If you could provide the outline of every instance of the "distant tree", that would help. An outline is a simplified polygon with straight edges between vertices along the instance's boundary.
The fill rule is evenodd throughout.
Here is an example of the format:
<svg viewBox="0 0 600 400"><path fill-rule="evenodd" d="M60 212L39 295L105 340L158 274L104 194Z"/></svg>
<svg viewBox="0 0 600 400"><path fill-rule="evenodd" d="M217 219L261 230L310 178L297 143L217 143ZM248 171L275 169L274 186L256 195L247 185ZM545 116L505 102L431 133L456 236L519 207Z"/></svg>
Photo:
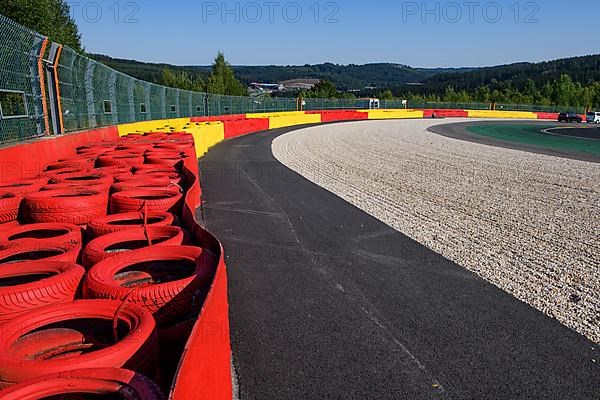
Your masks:
<svg viewBox="0 0 600 400"><path fill-rule="evenodd" d="M167 86L180 89L196 91L203 91L204 87L204 83L200 77L194 79L187 72L183 71L173 71L165 67L162 74L161 84Z"/></svg>
<svg viewBox="0 0 600 400"><path fill-rule="evenodd" d="M390 100L394 99L394 96L391 90L390 89L386 89L388 90L385 90L378 95L378 98L382 100Z"/></svg>
<svg viewBox="0 0 600 400"><path fill-rule="evenodd" d="M70 16L70 9L67 3L62 0L2 0L0 3L0 13L16 22L21 24L48 37L53 41L66 45L78 51L82 51L81 38L76 23Z"/></svg>
<svg viewBox="0 0 600 400"><path fill-rule="evenodd" d="M301 91L298 96L302 98L347 98L351 97L338 92L336 86L331 82L326 80L322 80L312 88L313 89Z"/></svg>
<svg viewBox="0 0 600 400"><path fill-rule="evenodd" d="M248 94L245 86L241 82L237 80L234 74L233 69L229 63L227 62L223 53L219 52L213 63L211 73L208 78L207 87L207 92L217 94L239 96L245 96Z"/></svg>

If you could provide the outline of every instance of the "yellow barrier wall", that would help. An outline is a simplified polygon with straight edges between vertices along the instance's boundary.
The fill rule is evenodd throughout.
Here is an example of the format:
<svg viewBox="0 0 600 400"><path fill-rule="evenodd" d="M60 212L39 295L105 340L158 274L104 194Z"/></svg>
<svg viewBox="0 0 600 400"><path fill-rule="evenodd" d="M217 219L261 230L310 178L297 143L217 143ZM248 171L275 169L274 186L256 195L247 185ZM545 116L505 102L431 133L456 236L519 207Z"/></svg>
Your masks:
<svg viewBox="0 0 600 400"><path fill-rule="evenodd" d="M185 127L190 125L190 118L178 118L176 119L170 119L146 121L124 124L118 126L119 135L122 136L132 133L140 133L162 131L169 132L170 130L177 131L183 131Z"/></svg>
<svg viewBox="0 0 600 400"><path fill-rule="evenodd" d="M382 109L380 110L358 110L356 111L368 113L368 119L372 120L383 119L397 119L420 118L424 117L423 111L412 110L396 109Z"/></svg>
<svg viewBox="0 0 600 400"><path fill-rule="evenodd" d="M224 124L220 121L196 123L190 122L190 118L180 118L176 119L171 119L147 121L118 125L119 136L124 136L131 133L160 132L162 131L167 132L187 132L194 136L196 152L199 158L206 153L208 149L224 139Z"/></svg>
<svg viewBox="0 0 600 400"><path fill-rule="evenodd" d="M269 129L272 129L285 127L304 124L319 123L321 122L321 114L297 114L299 115L283 116L273 116L269 118Z"/></svg>
<svg viewBox="0 0 600 400"><path fill-rule="evenodd" d="M505 111L479 110L466 110L469 118L496 118L519 119L538 119L538 114L531 112Z"/></svg>
<svg viewBox="0 0 600 400"><path fill-rule="evenodd" d="M194 138L197 157L201 157L213 146L224 140L224 124L218 120L214 122L193 123L185 131L193 135Z"/></svg>
<svg viewBox="0 0 600 400"><path fill-rule="evenodd" d="M307 114L303 111L292 111L288 112L278 112L258 113L254 113L246 114L246 118L251 119L259 119L275 117L293 117L297 116L306 115Z"/></svg>

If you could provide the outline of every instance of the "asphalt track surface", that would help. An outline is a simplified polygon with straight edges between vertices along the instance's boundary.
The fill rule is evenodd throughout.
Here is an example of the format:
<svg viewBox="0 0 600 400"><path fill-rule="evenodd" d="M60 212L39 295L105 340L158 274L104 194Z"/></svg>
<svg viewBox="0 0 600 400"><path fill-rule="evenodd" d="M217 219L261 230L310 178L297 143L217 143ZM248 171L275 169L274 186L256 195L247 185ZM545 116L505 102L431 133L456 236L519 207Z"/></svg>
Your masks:
<svg viewBox="0 0 600 400"><path fill-rule="evenodd" d="M469 141L488 145L517 150L527 151L535 153L598 163L600 159L597 155L573 151L537 146L532 144L520 143L502 140L477 134L468 130L469 126L496 125L540 125L540 128L553 125L552 121L534 121L526 120L512 121L501 120L497 121L475 121L456 123L441 124L432 126L428 130L437 134L456 139ZM572 136L579 132L598 128L576 128L577 124L568 124L574 128L563 128L559 131L553 130L555 134L559 133L565 136L565 131ZM590 135L589 131L583 134Z"/></svg>
<svg viewBox="0 0 600 400"><path fill-rule="evenodd" d="M206 226L224 242L228 267L232 348L241 399L598 399L600 384L600 351L592 342L430 250L283 166L271 154L271 140L298 127L259 133L223 142L215 147L200 161L203 189L203 215Z"/></svg>
<svg viewBox="0 0 600 400"><path fill-rule="evenodd" d="M559 127L550 129L551 133L556 135L563 136L580 138L600 140L600 128L596 125L592 125L585 127L569 127L565 128Z"/></svg>

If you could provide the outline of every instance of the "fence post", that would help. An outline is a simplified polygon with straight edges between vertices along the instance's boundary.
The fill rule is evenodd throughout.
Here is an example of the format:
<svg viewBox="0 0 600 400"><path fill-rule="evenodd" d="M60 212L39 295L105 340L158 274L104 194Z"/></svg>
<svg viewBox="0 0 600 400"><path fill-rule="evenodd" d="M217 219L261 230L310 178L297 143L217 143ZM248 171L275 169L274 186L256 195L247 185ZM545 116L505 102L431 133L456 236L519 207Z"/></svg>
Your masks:
<svg viewBox="0 0 600 400"><path fill-rule="evenodd" d="M62 134L64 132L64 128L61 105L60 91L58 77L58 64L60 56L62 50L62 46L53 42L50 47L49 55L46 66L46 75L48 91L48 95L51 121L52 125L52 131L54 135Z"/></svg>

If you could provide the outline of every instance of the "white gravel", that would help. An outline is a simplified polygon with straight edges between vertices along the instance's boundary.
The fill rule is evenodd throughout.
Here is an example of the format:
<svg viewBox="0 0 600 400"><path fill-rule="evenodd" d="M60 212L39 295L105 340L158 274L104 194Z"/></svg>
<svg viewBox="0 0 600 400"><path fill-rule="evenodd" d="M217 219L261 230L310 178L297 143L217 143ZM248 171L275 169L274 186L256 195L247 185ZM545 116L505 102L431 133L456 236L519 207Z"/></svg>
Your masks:
<svg viewBox="0 0 600 400"><path fill-rule="evenodd" d="M283 164L405 234L598 343L600 337L600 164L565 159L494 147L443 137L426 131L426 127L443 122L428 120L402 120L398 121L369 121L310 127L281 136L273 142L273 154Z"/></svg>

